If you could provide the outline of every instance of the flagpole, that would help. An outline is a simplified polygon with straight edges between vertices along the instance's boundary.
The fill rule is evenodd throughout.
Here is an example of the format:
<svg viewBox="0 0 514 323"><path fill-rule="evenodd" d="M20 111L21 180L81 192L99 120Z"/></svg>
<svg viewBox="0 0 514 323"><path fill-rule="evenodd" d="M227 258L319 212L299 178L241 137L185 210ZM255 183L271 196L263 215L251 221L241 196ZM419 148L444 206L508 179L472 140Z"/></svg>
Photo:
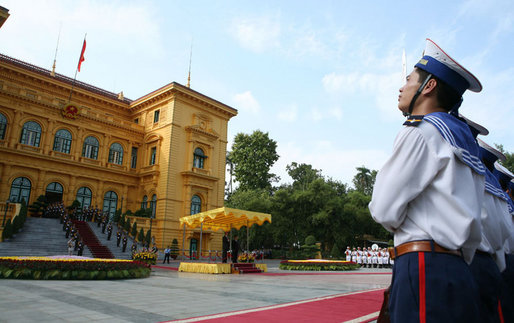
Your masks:
<svg viewBox="0 0 514 323"><path fill-rule="evenodd" d="M72 102L71 101L73 91L76 80L77 73L80 65L83 60L83 56L85 49L86 44L86 40L87 32L84 37L83 45L77 66L72 84L72 86L70 90L70 93L68 103Z"/></svg>

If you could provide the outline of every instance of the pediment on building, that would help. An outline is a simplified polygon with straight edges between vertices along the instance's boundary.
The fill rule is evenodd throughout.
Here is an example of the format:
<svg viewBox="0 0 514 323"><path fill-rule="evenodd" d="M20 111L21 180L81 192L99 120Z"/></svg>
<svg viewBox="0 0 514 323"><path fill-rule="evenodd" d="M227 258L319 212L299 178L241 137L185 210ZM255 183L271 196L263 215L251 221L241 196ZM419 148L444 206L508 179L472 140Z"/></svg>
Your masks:
<svg viewBox="0 0 514 323"><path fill-rule="evenodd" d="M185 127L186 131L191 133L205 136L212 140L218 140L220 136L217 132L212 129L208 129L200 124L195 124L197 125L192 125Z"/></svg>

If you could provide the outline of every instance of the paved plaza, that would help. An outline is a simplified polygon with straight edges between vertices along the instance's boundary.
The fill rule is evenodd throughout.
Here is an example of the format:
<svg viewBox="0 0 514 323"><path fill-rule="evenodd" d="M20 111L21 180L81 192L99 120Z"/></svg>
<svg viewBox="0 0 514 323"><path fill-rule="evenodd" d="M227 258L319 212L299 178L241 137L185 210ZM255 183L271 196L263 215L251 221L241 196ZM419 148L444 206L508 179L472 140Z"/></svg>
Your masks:
<svg viewBox="0 0 514 323"><path fill-rule="evenodd" d="M360 269L356 271L340 273L328 272L319 273L282 271L278 269L279 261L269 260L267 274L231 275L215 275L178 272L172 269L178 267L178 262L167 265L158 265L170 268L153 268L151 276L145 279L93 281L52 281L20 280L0 280L0 322L160 322L256 308L339 294L388 287L391 277L391 269Z"/></svg>

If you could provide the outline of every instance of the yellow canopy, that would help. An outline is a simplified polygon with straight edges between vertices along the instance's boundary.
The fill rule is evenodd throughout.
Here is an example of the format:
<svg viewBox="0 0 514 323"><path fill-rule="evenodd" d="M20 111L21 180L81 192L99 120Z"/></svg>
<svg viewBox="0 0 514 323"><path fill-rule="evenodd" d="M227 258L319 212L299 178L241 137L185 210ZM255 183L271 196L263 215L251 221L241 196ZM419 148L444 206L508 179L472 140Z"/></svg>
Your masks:
<svg viewBox="0 0 514 323"><path fill-rule="evenodd" d="M265 221L271 223L271 214L261 213L223 207L221 208L215 209L180 218L180 224L181 228L184 224L192 229L199 227L203 222L203 229L210 229L216 231L221 230L228 231L232 228L239 229L243 226L251 226L254 224L262 225Z"/></svg>

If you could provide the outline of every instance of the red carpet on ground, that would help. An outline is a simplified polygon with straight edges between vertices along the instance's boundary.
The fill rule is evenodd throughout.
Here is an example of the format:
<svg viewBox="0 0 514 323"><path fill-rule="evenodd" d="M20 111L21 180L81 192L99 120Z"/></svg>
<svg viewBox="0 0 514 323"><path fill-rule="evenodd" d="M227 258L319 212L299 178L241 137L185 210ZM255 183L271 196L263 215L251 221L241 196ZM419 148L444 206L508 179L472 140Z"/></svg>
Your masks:
<svg viewBox="0 0 514 323"><path fill-rule="evenodd" d="M356 320L352 322L368 322L376 318L380 309L383 298L383 293L384 289L361 291L318 298L283 304L219 314L180 320L170 321L168 322L180 322L184 323L189 322L243 322L247 323L276 322L315 322L319 323L342 322Z"/></svg>

